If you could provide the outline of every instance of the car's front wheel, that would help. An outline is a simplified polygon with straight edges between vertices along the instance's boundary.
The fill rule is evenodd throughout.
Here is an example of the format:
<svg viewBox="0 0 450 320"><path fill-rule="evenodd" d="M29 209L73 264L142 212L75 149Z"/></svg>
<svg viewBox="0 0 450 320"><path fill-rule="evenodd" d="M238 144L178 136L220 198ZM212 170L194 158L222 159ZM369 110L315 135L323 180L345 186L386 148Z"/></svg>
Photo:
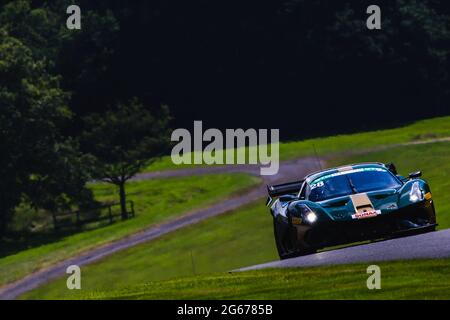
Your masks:
<svg viewBox="0 0 450 320"><path fill-rule="evenodd" d="M274 219L273 223L274 229L274 234L276 246L280 260L282 260L305 255L312 254L317 251L302 245L302 241L297 241L297 237L295 228L293 228L286 223Z"/></svg>

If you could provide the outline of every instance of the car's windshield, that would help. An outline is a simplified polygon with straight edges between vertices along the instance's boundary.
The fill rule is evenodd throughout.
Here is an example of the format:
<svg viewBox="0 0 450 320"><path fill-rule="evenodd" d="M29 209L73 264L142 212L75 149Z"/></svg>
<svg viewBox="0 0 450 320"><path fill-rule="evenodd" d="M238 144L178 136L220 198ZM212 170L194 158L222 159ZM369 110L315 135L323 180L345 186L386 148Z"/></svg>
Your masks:
<svg viewBox="0 0 450 320"><path fill-rule="evenodd" d="M315 202L352 194L366 192L383 189L396 188L400 186L399 182L391 173L384 169L380 168L359 168L346 171L338 172L323 176L310 182L307 187L306 194L307 199Z"/></svg>

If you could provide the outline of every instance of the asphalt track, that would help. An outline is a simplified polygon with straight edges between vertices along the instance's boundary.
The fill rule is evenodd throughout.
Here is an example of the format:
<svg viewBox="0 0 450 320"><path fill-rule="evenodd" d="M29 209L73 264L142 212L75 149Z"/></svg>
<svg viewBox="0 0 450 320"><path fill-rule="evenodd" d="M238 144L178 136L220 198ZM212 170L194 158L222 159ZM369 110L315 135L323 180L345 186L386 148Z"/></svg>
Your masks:
<svg viewBox="0 0 450 320"><path fill-rule="evenodd" d="M339 249L322 252L305 256L267 263L239 269L238 271L256 270L270 268L282 268L307 267L344 264L357 263L367 263L396 260L419 259L433 259L450 257L450 229L433 232L423 234L381 241Z"/></svg>
<svg viewBox="0 0 450 320"><path fill-rule="evenodd" d="M263 177L263 183L257 187L241 195L227 199L215 205L188 213L184 215L152 227L142 232L127 237L117 241L94 249L90 251L47 268L36 272L18 281L0 288L0 300L14 299L24 293L34 289L47 282L65 275L67 267L71 265L83 266L97 261L105 257L138 244L153 240L164 235L214 216L220 215L262 198L267 195L266 185L291 180L295 177L301 178L310 172L318 170L324 163L319 164L317 159L311 158L304 158L292 161L282 162L277 175ZM144 173L137 176L134 180L142 180L155 178L196 175L216 173L224 173L243 172L259 176L260 168L256 166L243 165L241 166L223 166L173 170L159 173Z"/></svg>

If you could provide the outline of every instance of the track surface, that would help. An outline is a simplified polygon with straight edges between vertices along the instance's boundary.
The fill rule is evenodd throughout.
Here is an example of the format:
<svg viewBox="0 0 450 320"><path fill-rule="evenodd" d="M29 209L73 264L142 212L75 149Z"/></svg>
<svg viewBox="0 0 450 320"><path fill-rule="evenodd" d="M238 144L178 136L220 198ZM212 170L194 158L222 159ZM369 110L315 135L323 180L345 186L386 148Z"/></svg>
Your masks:
<svg viewBox="0 0 450 320"><path fill-rule="evenodd" d="M366 263L381 261L412 259L443 258L450 257L450 229L412 236L388 240L334 250L326 251L315 254L279 261L272 262L243 268L236 271L242 271L255 270L269 268L308 267L317 266L368 262Z"/></svg>
<svg viewBox="0 0 450 320"><path fill-rule="evenodd" d="M151 227L147 230L93 250L76 257L70 259L46 269L34 273L18 281L8 285L0 289L0 299L14 299L22 294L35 288L53 279L66 275L65 271L69 265L76 265L81 266L95 262L105 257L138 244L153 240L161 236L214 216L220 215L262 198L267 195L266 184L271 184L292 180L294 176L300 178L312 171L318 170L319 164L316 159L310 158L305 158L297 160L281 163L279 173L274 176L270 176L262 177L264 183L257 187L242 195L228 199L210 207L191 212L185 215L155 226ZM259 167L245 165L241 166L230 166L206 167L168 171L161 173L140 174L134 180L142 180L163 177L169 177L206 174L215 173L224 173L243 172L255 175L259 175Z"/></svg>

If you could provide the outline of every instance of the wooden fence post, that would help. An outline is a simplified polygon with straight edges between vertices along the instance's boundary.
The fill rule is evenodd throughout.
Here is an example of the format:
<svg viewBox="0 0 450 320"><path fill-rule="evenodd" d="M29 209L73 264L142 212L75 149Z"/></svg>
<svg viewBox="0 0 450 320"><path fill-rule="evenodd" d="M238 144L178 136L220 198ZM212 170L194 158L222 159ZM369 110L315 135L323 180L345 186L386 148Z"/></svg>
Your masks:
<svg viewBox="0 0 450 320"><path fill-rule="evenodd" d="M114 223L113 222L113 219L111 205L108 205L108 211L110 224Z"/></svg>
<svg viewBox="0 0 450 320"><path fill-rule="evenodd" d="M54 231L57 232L58 230L56 215L56 213L52 211L52 215L54 227Z"/></svg>
<svg viewBox="0 0 450 320"><path fill-rule="evenodd" d="M79 229L81 226L80 215L80 211L78 211L80 210L76 211L76 224Z"/></svg>
<svg viewBox="0 0 450 320"><path fill-rule="evenodd" d="M133 201L130 201L131 213L133 218L135 216L134 203Z"/></svg>

